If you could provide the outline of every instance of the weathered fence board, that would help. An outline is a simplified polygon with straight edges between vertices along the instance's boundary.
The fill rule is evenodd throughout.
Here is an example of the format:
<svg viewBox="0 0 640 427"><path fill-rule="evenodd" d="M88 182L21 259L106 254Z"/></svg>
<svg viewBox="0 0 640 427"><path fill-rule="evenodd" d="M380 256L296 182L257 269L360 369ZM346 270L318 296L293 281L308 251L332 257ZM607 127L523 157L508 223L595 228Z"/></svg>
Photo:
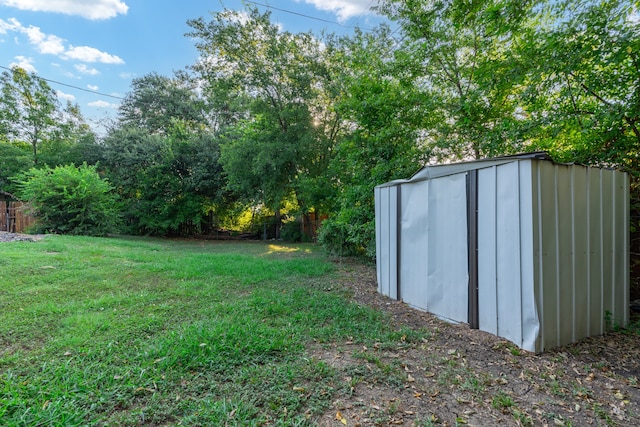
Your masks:
<svg viewBox="0 0 640 427"><path fill-rule="evenodd" d="M8 207L8 203L4 201L0 201L0 231L8 231L8 227L9 223L8 218L9 218Z"/></svg>
<svg viewBox="0 0 640 427"><path fill-rule="evenodd" d="M25 213L26 204L23 202L12 202L0 201L0 231L3 231L19 233L23 232L29 227L35 223L35 218Z"/></svg>

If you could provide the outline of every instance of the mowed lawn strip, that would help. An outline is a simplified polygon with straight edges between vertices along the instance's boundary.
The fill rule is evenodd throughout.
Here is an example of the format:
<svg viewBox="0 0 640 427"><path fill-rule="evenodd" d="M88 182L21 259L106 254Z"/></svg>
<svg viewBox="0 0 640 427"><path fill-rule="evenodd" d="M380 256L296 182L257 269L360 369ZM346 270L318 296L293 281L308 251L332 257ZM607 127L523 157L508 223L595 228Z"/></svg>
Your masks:
<svg viewBox="0 0 640 427"><path fill-rule="evenodd" d="M4 426L50 425L55 426L94 425L314 425L314 417L324 411L344 384L332 367L308 355L307 347L348 340L365 345L405 341L411 332L394 330L381 313L349 302L347 290L335 285L332 264L312 245L212 242L177 240L50 236L39 242L0 243L0 423Z"/></svg>

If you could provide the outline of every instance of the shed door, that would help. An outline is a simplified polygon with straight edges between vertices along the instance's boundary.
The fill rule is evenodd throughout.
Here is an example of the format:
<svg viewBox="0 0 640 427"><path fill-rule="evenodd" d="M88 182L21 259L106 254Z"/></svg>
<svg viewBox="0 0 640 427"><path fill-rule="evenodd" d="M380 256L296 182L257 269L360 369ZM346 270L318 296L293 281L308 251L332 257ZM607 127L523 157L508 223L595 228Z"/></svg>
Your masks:
<svg viewBox="0 0 640 427"><path fill-rule="evenodd" d="M468 322L468 273L467 218L467 179L464 173L403 185L401 194L400 267L400 290L402 299L409 304L432 313L443 318L459 322Z"/></svg>

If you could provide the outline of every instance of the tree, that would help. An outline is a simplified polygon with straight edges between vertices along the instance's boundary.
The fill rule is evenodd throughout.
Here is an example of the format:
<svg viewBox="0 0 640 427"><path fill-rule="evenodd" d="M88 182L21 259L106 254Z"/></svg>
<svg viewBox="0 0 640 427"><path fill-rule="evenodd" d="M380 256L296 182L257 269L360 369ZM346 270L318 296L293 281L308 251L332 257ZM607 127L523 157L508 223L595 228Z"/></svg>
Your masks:
<svg viewBox="0 0 640 427"><path fill-rule="evenodd" d="M635 175L640 175L640 22L637 17L637 9L628 1L613 0L605 2L584 0L551 2L544 10L545 19L527 35L529 41L518 49L530 65L527 74L527 88L522 97L522 110L531 124L529 136L540 147L551 151L555 157L565 161L576 161L587 164L613 166L625 169Z"/></svg>
<svg viewBox="0 0 640 427"><path fill-rule="evenodd" d="M1 95L0 100L0 131L8 140L21 140L29 143L32 148L34 165L38 163L38 148L41 142L49 137L54 131L57 125L56 116L58 109L58 103L55 92L50 88L46 81L16 66L10 71L5 71L0 76Z"/></svg>
<svg viewBox="0 0 640 427"><path fill-rule="evenodd" d="M344 133L336 146L336 152L329 169L335 188L333 214L322 226L320 240L328 251L344 254L364 254L375 257L375 238L373 190L375 186L394 179L407 177L416 170L416 165L428 158L428 150L419 143L419 131L424 121L421 109L411 108L420 102L421 94L411 82L403 79L392 62L394 42L387 27L381 27L376 31L366 32L356 31L352 37L344 37L336 41L333 54L341 69L342 96L336 104L337 113L348 125L350 131Z"/></svg>
<svg viewBox="0 0 640 427"><path fill-rule="evenodd" d="M123 202L123 213L129 233L163 235L177 232L182 224L188 221L198 224L209 211L222 207L228 202L225 190L226 185L218 159L220 155L219 141L215 136L205 132L185 134L183 129L171 133L167 136L149 134L147 130L133 127L124 127L112 130L102 142L103 151L100 165L106 172Z"/></svg>
<svg viewBox="0 0 640 427"><path fill-rule="evenodd" d="M95 164L99 158L101 147L97 142L96 136L87 123L81 113L79 106L68 101L65 108L60 111L56 114L57 118L56 128L52 131L48 139L41 143L39 153L39 163L52 167L71 164L79 166L85 162L89 164Z"/></svg>
<svg viewBox="0 0 640 427"><path fill-rule="evenodd" d="M5 141L0 141L0 199L8 195L15 195L17 191L17 185L15 178L19 173L24 172L31 168L33 164L29 145L25 143L17 143Z"/></svg>
<svg viewBox="0 0 640 427"><path fill-rule="evenodd" d="M261 14L257 9L248 9L247 14L226 10L215 14L210 22L200 19L188 21L193 30L189 35L197 39L196 45L202 55L202 60L194 67L206 83L205 92L219 108L234 109L227 113L236 119L225 131L226 137L223 143L221 161L229 182L229 188L251 203L263 203L277 213L286 198L291 197L303 204L314 199L302 193L305 183L326 169L326 156L335 136L326 120L336 120L330 115L322 114L327 105L320 100L325 94L327 72L323 62L324 57L320 43L309 33L294 34L280 30L277 25L270 23L270 13Z"/></svg>
<svg viewBox="0 0 640 427"><path fill-rule="evenodd" d="M207 123L203 101L196 96L196 92L189 84L187 79L170 78L153 73L132 80L132 91L127 94L119 109L119 121L121 126L130 126L142 128L153 134L166 135L174 129L175 123L183 123L187 128L194 129L206 127Z"/></svg>
<svg viewBox="0 0 640 427"><path fill-rule="evenodd" d="M491 0L487 1L437 0L427 2L418 0L390 0L381 9L389 18L400 23L407 37L396 53L397 72L407 77L424 94L419 107L428 120L424 122L425 143L431 146L434 154L441 158L478 158L520 151L526 144L520 136L517 96L522 87L522 62L513 53L513 46L518 44L519 33L528 20L532 2L528 0ZM407 104L406 108L416 108Z"/></svg>

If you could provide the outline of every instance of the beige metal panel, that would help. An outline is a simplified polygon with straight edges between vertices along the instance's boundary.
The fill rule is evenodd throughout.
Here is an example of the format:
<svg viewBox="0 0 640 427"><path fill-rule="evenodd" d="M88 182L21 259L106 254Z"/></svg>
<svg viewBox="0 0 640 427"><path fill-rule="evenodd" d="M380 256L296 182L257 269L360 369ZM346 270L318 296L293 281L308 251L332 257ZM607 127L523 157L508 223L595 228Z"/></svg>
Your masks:
<svg viewBox="0 0 640 427"><path fill-rule="evenodd" d="M573 267L575 260L575 253L573 253L573 232L574 218L572 209L575 195L571 186L572 171L578 166L554 165L554 175L557 198L557 206L556 210L558 229L558 233L556 237L557 265L557 280L554 290L558 298L557 328L559 333L557 346L575 341L574 330L574 323L576 311L574 304L574 294L572 286L574 282Z"/></svg>
<svg viewBox="0 0 640 427"><path fill-rule="evenodd" d="M427 280L429 293L427 297L428 310L438 316L458 322L468 322L468 257L467 208L467 193L466 174L462 173L428 181L430 186L428 202L429 216L428 248L427 257Z"/></svg>
<svg viewBox="0 0 640 427"><path fill-rule="evenodd" d="M478 200L478 288L479 329L483 331L498 335L498 293L497 289L498 275L497 241L496 237L497 231L497 167L489 167L478 171L478 189L479 193Z"/></svg>
<svg viewBox="0 0 640 427"><path fill-rule="evenodd" d="M601 255L603 268L602 282L601 284L602 288L603 310L599 315L610 322L613 314L613 291L615 284L612 279L615 274L613 270L614 264L613 260L614 254L614 236L615 236L613 223L615 218L614 212L615 208L613 193L614 178L613 171L607 170L601 170L602 189L601 210L601 219L603 235ZM607 325L605 322L605 329L613 325L611 324Z"/></svg>
<svg viewBox="0 0 640 427"><path fill-rule="evenodd" d="M397 290L397 256L398 252L397 231L397 199L398 187L375 188L376 244L376 248L377 254L376 258L378 287L378 292L394 299L398 299Z"/></svg>
<svg viewBox="0 0 640 427"><path fill-rule="evenodd" d="M602 200L603 191L602 184L602 170L598 169L589 169L589 204L587 208L589 220L589 294L589 335L601 335L604 331L604 301L603 296L604 270L602 254L603 248L603 236L602 209L603 205Z"/></svg>
<svg viewBox="0 0 640 427"><path fill-rule="evenodd" d="M619 234L618 242L622 242L619 247L622 253L616 254L616 259L621 263L620 270L616 270L621 277L620 281L624 284L621 290L623 294L621 299L623 305L622 309L623 317L622 315L623 326L628 326L630 321L629 317L630 295L630 181L627 173L621 175L617 189L616 201L623 200L620 204L623 211L618 215L622 222L616 229Z"/></svg>
<svg viewBox="0 0 640 427"><path fill-rule="evenodd" d="M572 238L571 243L572 261L571 265L572 277L570 285L573 301L572 329L573 329L572 341L589 335L588 327L589 309L589 283L588 276L589 270L588 239L589 233L588 212L585 208L588 204L588 168L582 167L572 167L571 172L570 185L572 194L570 215L572 219L571 232Z"/></svg>
<svg viewBox="0 0 640 427"><path fill-rule="evenodd" d="M539 229L538 238L538 245L540 252L539 268L541 273L539 279L538 290L539 313L541 320L541 344L543 349L556 347L560 341L559 297L556 285L559 279L559 264L558 251L559 239L558 196L555 184L555 170L554 165L548 162L538 162L537 175L537 195L539 210L538 225Z"/></svg>
<svg viewBox="0 0 640 427"><path fill-rule="evenodd" d="M605 318L617 324L625 324L627 313L626 307L628 299L628 205L627 178L622 172L577 166L555 165L545 162L538 162L534 179L535 195L534 208L537 213L533 234L537 236L533 249L540 253L533 256L537 266L535 276L539 312L541 316L542 333L539 351L567 344L588 336L603 334L606 329Z"/></svg>
<svg viewBox="0 0 640 427"><path fill-rule="evenodd" d="M429 213L430 181L417 182L419 183L404 184L401 191L400 212L399 220L400 224L399 246L400 254L399 262L400 280L400 299L413 306L429 312L429 300L430 284L427 280L427 262L429 254L429 236L433 226Z"/></svg>
<svg viewBox="0 0 640 427"><path fill-rule="evenodd" d="M486 331L507 339L530 351L535 351L539 328L539 324L534 290L533 231L533 214L531 164L531 160L521 160L479 170L478 241L479 326L481 330Z"/></svg>
<svg viewBox="0 0 640 427"><path fill-rule="evenodd" d="M613 303L611 309L613 326L625 326L628 324L629 302L629 268L628 241L629 231L628 226L629 222L628 213L627 196L628 182L625 175L617 171L610 171L612 176L611 183L611 191L613 200L612 209L612 213L613 221L612 226L613 230L611 235L613 249L610 260L611 264L611 272L610 277L612 289L611 295Z"/></svg>

